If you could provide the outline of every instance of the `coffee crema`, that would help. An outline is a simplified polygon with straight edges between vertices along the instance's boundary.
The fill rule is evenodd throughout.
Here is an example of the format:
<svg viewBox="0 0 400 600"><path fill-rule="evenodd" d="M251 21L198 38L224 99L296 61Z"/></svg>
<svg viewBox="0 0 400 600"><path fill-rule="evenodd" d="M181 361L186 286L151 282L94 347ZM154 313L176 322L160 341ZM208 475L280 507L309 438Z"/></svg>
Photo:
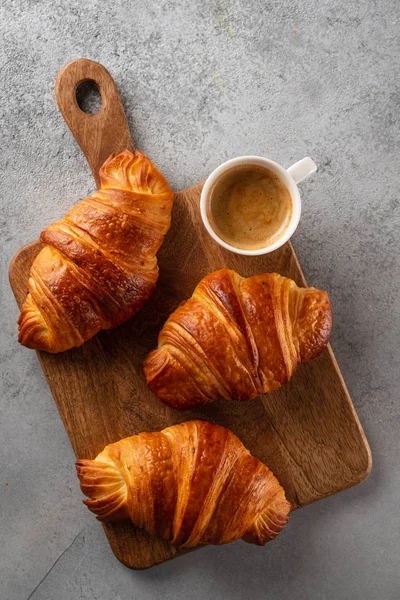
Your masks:
<svg viewBox="0 0 400 600"><path fill-rule="evenodd" d="M254 250L267 247L277 241L285 232L291 221L293 209L292 199L289 191L278 175L266 167L255 165L241 165L230 169L221 175L216 181L210 192L207 207L207 215L211 226L219 237L227 243L238 248L248 250Z"/></svg>

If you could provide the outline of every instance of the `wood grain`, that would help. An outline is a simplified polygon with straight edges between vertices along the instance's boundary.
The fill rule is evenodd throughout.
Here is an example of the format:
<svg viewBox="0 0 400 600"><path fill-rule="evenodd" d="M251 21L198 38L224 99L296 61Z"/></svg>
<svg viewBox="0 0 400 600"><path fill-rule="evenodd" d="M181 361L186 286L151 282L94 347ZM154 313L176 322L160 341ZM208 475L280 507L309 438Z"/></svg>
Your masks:
<svg viewBox="0 0 400 600"><path fill-rule="evenodd" d="M219 247L206 233L200 218L199 201L202 183L175 194L172 226L158 255L160 276L155 293L141 311L131 320L114 330L101 332L80 348L56 355L37 352L77 458L94 458L106 444L141 431L154 431L191 418L203 418L230 428L255 455L269 466L284 487L288 498L295 509L355 485L367 477L372 466L369 447L330 347L316 359L299 367L289 384L272 393L246 403L220 401L190 411L180 412L165 406L150 392L142 373L141 364L147 353L156 346L157 335L168 315L183 300L189 297L200 279L213 270L224 267L233 268L243 276L276 271L304 286L305 280L290 242L272 254L256 257L235 255ZM119 125L114 128L108 110L99 124L101 133L93 133L90 122L83 131L78 131L80 120L72 116L67 99L72 97L61 76L68 74L70 87L90 73L93 78L98 70L108 79L112 76L102 67L84 59L64 68L58 79L58 99L60 108L93 169L99 166L108 153L129 147L129 132L118 108L115 114ZM105 531L114 552L120 561L132 568L146 568L182 554L167 542L135 529L130 523L105 525ZM10 265L10 282L20 307L25 298L30 267L42 245L34 241L20 250ZM109 88L99 87L102 93L116 93L114 82ZM64 99L60 103L60 89Z"/></svg>
<svg viewBox="0 0 400 600"><path fill-rule="evenodd" d="M113 152L117 153L126 150L133 150L134 148L122 102L114 81L110 74L104 66L88 59L79 59L68 64L60 70L55 83L55 90L58 106L64 118L87 159L97 186L99 185L99 169L105 161ZM84 82L92 82L98 87L102 101L101 109L95 114L84 113L79 107L76 96L76 91L79 85Z"/></svg>

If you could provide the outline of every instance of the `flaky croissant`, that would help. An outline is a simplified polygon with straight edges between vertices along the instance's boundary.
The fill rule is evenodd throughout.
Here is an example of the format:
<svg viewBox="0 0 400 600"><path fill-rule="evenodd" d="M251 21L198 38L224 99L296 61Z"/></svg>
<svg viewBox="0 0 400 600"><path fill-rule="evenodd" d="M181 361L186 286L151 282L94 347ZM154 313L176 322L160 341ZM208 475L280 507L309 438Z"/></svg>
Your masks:
<svg viewBox="0 0 400 600"><path fill-rule="evenodd" d="M117 521L130 518L134 525L153 535L163 537L176 546L192 547L203 544L224 544L241 538L248 542L262 545L276 537L287 523L290 506L283 489L268 467L251 455L241 442L230 430L204 421L194 420L169 427L160 432L142 433L109 445L93 460L79 460L76 464L82 492L91 499L84 502L100 521Z"/></svg>
<svg viewBox="0 0 400 600"><path fill-rule="evenodd" d="M208 403L219 398L241 400L248 400L277 388L290 379L299 362L305 362L318 355L327 345L331 328L331 310L327 293L313 288L300 288L291 280L276 274L257 275L246 279L231 270L222 269L207 276L199 283L190 299L181 305L169 317L159 335L158 348L150 353L144 363L144 373L151 390L162 400L174 408L185 409L195 405Z"/></svg>
<svg viewBox="0 0 400 600"><path fill-rule="evenodd" d="M19 319L19 341L25 346L55 353L79 346L92 337L100 330L113 328L130 318L138 311L153 292L158 275L156 254L170 225L173 194L166 180L147 157L140 152L126 151L118 155L111 155L100 169L101 188L91 196L80 201L62 220L52 224L41 233L40 239L45 245L32 264L29 281L29 291Z"/></svg>

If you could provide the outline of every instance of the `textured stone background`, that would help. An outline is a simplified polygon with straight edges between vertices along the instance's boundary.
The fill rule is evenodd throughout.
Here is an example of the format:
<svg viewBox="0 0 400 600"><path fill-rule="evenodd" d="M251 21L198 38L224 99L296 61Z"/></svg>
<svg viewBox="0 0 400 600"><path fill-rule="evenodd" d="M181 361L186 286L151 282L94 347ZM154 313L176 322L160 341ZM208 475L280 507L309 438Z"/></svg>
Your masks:
<svg viewBox="0 0 400 600"><path fill-rule="evenodd" d="M1 322L0 537L0 598L10 600L206 598L397 600L400 596L399 357L399 139L399 0L339 0L231 0L197 2L169 0L137 3L126 1L1 0L0 11L1 267ZM226 158L248 153L267 155L287 166L308 153L319 165L319 173L302 185L305 212L293 242L309 283L329 289L334 309L333 347L372 447L375 465L371 476L363 485L296 512L283 536L264 549L240 543L221 548L208 548L145 572L131 572L114 559L100 526L81 504L72 450L36 357L16 344L17 309L7 281L8 262L22 244L36 238L43 227L63 215L70 205L94 189L87 163L56 108L53 85L57 72L67 61L84 56L103 62L117 80L137 146L150 155L177 189L196 182Z"/></svg>

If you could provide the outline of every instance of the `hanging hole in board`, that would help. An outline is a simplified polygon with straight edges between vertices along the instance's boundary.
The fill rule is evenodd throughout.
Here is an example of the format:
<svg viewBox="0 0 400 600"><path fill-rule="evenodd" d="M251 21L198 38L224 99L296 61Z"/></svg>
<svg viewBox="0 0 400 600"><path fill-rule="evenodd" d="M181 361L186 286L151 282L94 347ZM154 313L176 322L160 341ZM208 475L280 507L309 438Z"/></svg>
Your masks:
<svg viewBox="0 0 400 600"><path fill-rule="evenodd" d="M79 84L76 89L76 99L80 110L87 114L95 114L100 111L102 104L102 100L101 95L99 89L97 85L94 81L90 80L86 80Z"/></svg>

